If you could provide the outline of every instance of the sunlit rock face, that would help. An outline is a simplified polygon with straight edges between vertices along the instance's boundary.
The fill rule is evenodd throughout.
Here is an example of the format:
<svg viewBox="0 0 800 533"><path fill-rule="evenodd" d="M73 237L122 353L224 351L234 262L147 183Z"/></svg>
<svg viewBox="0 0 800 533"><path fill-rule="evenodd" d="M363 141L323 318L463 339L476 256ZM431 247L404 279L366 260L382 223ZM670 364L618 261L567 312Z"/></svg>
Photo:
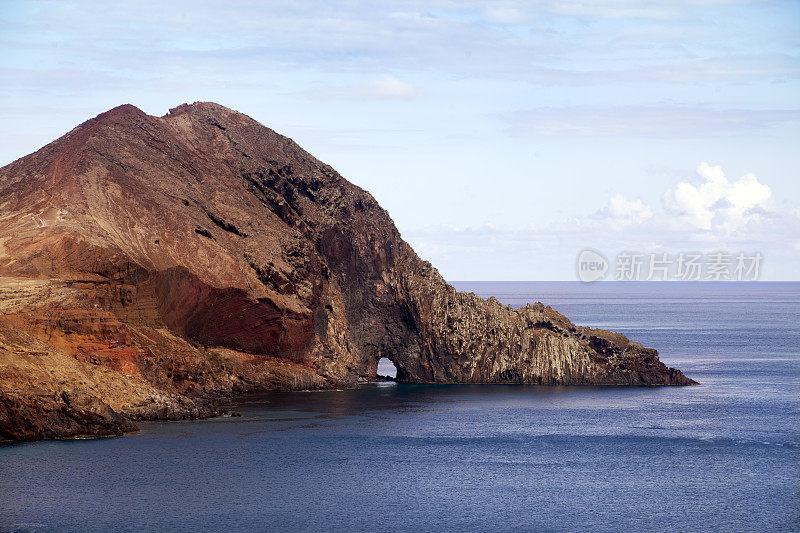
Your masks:
<svg viewBox="0 0 800 533"><path fill-rule="evenodd" d="M47 412L49 403L35 400L67 392L94 412L113 433L123 427L115 417L119 412L130 418L176 418L207 413L208 398L274 388L317 388L347 386L376 376L378 359L385 356L397 365L397 380L413 382L676 385L692 383L677 370L665 368L656 353L614 333L577 327L559 314L538 304L514 311L493 300L456 292L431 265L417 257L375 199L288 139L244 115L210 102L179 106L163 117L150 117L131 105L121 106L88 121L41 150L0 169L0 393L10 405L37 405L24 412ZM56 408L69 411L71 405L60 396ZM61 436L80 432L63 423ZM15 437L7 428L0 436Z"/></svg>

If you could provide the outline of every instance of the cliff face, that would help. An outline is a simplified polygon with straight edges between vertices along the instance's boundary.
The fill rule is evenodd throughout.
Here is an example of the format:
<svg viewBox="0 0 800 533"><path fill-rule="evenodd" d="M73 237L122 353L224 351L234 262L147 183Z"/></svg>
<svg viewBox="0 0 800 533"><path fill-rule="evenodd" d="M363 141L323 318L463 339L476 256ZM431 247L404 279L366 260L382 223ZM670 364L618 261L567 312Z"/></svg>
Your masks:
<svg viewBox="0 0 800 533"><path fill-rule="evenodd" d="M402 240L390 218L369 193L353 185L291 141L247 117L211 102L177 107L164 117L151 117L132 106L121 106L86 122L44 148L0 170L0 438L33 438L126 432L130 419L202 416L211 413L208 398L266 389L344 387L375 376L379 357L386 356L396 364L400 381L572 384L691 384L680 372L660 364L657 353L614 333L577 327L560 314L539 304L516 310L453 289Z"/></svg>

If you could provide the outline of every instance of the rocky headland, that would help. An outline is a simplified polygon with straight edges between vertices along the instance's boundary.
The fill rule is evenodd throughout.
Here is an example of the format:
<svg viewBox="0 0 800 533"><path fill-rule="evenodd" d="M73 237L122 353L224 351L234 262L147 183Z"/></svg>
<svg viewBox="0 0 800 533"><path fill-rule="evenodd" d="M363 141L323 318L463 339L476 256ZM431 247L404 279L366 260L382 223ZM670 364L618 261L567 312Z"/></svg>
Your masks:
<svg viewBox="0 0 800 533"><path fill-rule="evenodd" d="M402 239L389 216L371 196L288 139L240 113L212 103L183 104L162 117L149 116L131 105L120 106L88 121L38 151L0 169L0 439L31 439L118 435L134 429L136 420L212 416L219 398L270 390L345 387L376 378L378 360L385 356L394 362L400 382L634 385L687 385L695 382L660 362L656 352L615 333L576 326L552 309L539 303L516 309L455 290Z"/></svg>

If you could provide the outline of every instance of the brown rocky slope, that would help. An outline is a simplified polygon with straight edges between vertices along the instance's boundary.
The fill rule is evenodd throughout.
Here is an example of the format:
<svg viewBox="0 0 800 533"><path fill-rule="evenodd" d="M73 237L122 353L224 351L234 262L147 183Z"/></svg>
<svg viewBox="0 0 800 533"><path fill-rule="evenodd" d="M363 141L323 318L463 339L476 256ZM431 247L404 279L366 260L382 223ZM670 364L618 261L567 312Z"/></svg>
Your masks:
<svg viewBox="0 0 800 533"><path fill-rule="evenodd" d="M388 215L367 192L350 183L291 141L244 115L210 102L179 106L162 118L149 116L131 105L117 107L83 124L37 152L0 169L0 439L111 435L131 430L131 420L208 416L215 398L262 390L350 386L375 376L379 357L386 356L396 364L400 382L681 385L694 382L659 361L657 352L610 332L579 327L541 303L516 310L455 290L404 242Z"/></svg>

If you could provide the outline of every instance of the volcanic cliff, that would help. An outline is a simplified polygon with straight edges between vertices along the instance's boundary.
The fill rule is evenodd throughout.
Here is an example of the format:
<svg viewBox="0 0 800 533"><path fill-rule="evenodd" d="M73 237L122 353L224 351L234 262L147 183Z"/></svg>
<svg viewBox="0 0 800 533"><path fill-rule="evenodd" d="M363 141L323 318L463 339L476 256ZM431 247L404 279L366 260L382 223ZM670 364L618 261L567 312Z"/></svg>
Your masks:
<svg viewBox="0 0 800 533"><path fill-rule="evenodd" d="M403 240L388 215L372 197L294 143L248 117L213 103L182 104L163 117L150 116L127 104L91 119L37 152L0 169L0 439L41 438L119 434L133 428L132 420L194 417L214 414L213 399L263 390L341 387L375 378L379 358L385 356L397 365L399 382L650 385L686 385L694 382L660 362L656 352L615 333L576 326L542 303L515 309L455 290Z"/></svg>

